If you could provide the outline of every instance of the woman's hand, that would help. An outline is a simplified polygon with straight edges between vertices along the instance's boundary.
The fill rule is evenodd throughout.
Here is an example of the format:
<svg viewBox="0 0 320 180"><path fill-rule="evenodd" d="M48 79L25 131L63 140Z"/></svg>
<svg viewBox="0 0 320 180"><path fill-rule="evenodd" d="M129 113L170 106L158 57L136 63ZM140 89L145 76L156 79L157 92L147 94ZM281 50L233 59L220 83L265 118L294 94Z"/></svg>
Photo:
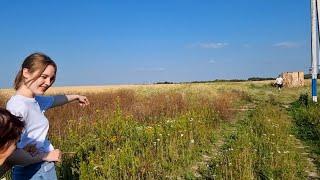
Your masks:
<svg viewBox="0 0 320 180"><path fill-rule="evenodd" d="M89 101L86 96L84 96L78 95L78 101L80 106L82 107L86 106L90 104Z"/></svg>
<svg viewBox="0 0 320 180"><path fill-rule="evenodd" d="M44 161L53 162L51 161L57 162L61 162L61 158L62 154L60 150L58 149L56 149L48 153L46 153L46 154L43 158Z"/></svg>

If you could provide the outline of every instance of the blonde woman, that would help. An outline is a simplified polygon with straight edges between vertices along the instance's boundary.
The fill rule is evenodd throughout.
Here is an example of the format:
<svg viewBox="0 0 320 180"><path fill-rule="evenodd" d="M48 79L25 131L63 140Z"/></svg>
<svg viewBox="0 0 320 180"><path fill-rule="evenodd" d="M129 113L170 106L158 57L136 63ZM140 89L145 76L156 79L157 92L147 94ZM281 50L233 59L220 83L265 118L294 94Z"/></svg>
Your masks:
<svg viewBox="0 0 320 180"><path fill-rule="evenodd" d="M89 104L88 100L85 96L77 95L67 95L47 96L43 96L46 91L51 87L55 80L57 71L57 65L50 57L42 53L33 53L24 60L15 80L14 87L16 91L15 95L13 95L7 103L7 109L13 114L20 117L25 124L25 128L17 145L17 149L26 149L32 156L36 156L39 154L53 152L57 152L53 161L44 161L26 166L16 165L14 166L12 175L13 179L57 179L54 161L58 161L60 160L61 154L59 150L54 148L50 141L47 139L47 135L49 127L49 122L43 113L50 108L62 105L74 101L78 101L81 106L85 106ZM21 157L17 158L18 153L14 153L9 159L15 164L21 164Z"/></svg>

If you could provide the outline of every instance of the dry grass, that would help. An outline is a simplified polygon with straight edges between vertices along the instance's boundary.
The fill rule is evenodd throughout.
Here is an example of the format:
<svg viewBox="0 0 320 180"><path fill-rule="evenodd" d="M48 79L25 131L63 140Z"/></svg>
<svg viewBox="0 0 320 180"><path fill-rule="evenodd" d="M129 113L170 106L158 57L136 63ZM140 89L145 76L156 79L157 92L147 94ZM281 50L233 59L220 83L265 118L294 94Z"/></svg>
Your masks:
<svg viewBox="0 0 320 180"><path fill-rule="evenodd" d="M135 91L130 89L120 89L120 90L101 93L91 93L86 95L91 100L91 105L85 108L79 107L76 103L68 104L62 107L58 107L48 111L47 114L51 122L51 133L64 135L69 127L67 122L71 120L91 119L91 122L95 122L95 120L111 116L119 107L124 116L131 117L136 121L150 125L160 123L158 122L165 118L175 118L183 115L189 112L195 112L199 113L207 109L211 109L220 119L228 120L233 117L234 113L231 109L234 105L234 102L241 100L242 92L225 92L218 95L214 95L210 96L191 93L181 93L173 91L165 92L158 92L146 95L142 95Z"/></svg>

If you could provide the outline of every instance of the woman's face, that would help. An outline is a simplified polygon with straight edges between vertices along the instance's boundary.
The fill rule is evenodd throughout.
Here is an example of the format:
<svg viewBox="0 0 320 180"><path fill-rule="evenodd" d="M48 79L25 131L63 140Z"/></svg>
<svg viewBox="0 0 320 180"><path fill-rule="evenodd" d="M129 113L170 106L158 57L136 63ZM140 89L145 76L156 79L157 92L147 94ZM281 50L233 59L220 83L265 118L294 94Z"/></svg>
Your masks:
<svg viewBox="0 0 320 180"><path fill-rule="evenodd" d="M28 84L27 85L34 95L43 95L47 89L51 86L54 80L55 76L55 70L54 66L50 65L49 64L46 68L40 75L37 79L33 81ZM31 74L30 74L29 78L32 79L36 76L38 75L39 71L37 71ZM28 77L26 80L28 81Z"/></svg>

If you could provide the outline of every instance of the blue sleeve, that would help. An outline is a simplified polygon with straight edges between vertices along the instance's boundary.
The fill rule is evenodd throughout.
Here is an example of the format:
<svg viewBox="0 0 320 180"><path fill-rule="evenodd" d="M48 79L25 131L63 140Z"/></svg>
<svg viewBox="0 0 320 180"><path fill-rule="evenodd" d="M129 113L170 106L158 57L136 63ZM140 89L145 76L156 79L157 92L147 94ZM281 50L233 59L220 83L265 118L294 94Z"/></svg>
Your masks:
<svg viewBox="0 0 320 180"><path fill-rule="evenodd" d="M40 107L41 111L45 111L53 106L54 98L53 96L35 96L35 98L38 103Z"/></svg>

